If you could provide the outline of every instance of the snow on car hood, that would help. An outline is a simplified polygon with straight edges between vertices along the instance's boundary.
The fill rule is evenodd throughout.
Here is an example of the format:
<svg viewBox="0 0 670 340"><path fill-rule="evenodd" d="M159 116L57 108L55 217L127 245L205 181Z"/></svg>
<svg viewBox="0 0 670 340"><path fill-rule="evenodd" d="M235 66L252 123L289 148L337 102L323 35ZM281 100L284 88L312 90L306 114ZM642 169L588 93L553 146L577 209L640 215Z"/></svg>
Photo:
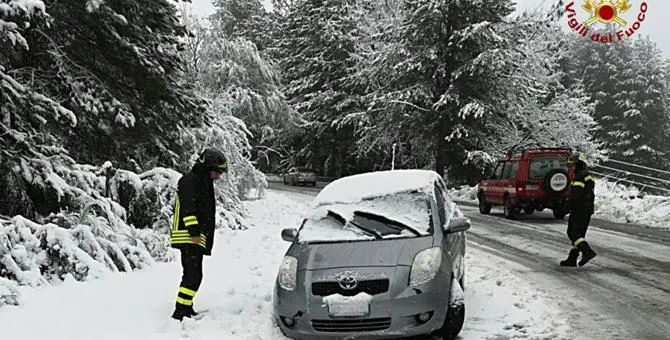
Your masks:
<svg viewBox="0 0 670 340"><path fill-rule="evenodd" d="M372 267L411 266L415 256L419 251L433 247L433 237L422 237L397 240L383 240L372 242L354 242L296 245L286 254L298 258L298 270L313 270L339 268Z"/></svg>

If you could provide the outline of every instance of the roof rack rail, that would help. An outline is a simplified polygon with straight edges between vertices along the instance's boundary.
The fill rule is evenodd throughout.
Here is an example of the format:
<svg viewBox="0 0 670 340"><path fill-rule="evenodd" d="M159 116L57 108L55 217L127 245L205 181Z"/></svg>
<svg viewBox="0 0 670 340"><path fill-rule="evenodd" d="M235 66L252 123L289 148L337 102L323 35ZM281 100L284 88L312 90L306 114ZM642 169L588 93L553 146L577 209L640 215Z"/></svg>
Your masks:
<svg viewBox="0 0 670 340"><path fill-rule="evenodd" d="M508 156L508 157L520 152L522 156L527 152L530 151L545 151L543 150L549 151L564 150L572 152L573 150L571 147L567 146L550 147L540 146L534 146L526 145L528 146L520 147L513 147L509 149L508 150L506 155Z"/></svg>

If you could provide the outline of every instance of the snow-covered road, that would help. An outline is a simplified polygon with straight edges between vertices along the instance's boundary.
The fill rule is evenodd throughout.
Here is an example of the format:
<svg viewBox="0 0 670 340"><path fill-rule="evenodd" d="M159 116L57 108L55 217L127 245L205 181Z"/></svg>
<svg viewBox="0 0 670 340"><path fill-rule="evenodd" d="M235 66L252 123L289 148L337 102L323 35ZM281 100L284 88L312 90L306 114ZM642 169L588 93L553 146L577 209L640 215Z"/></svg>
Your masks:
<svg viewBox="0 0 670 340"><path fill-rule="evenodd" d="M3 338L21 340L61 339L65 340L92 339L166 340L173 339L283 339L271 317L272 303L271 294L279 263L289 244L280 239L281 228L296 226L307 204L313 197L313 191L298 193L272 190L264 200L245 203L251 215L252 228L244 231L219 230L213 255L205 260L205 279L196 299L196 309L210 310L200 321L186 320L182 325L169 319L180 276L179 262L161 264L138 272L113 274L98 280L82 283L70 280L60 285L40 289L22 288L23 305L19 307L3 307L0 311L0 328ZM588 336L571 323L575 312L563 303L565 297L559 289L566 284L529 280L534 269L514 259L493 255L494 251L470 242L467 257L466 323L460 338L465 340L498 339L612 339L617 337ZM590 313L579 313L582 318L591 318Z"/></svg>

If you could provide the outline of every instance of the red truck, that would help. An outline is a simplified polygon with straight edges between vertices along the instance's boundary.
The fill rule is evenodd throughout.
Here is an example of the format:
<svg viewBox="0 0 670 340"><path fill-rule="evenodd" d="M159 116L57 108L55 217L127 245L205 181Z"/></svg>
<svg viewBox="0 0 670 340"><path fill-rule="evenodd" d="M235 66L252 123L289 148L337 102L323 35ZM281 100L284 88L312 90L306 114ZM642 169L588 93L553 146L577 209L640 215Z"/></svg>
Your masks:
<svg viewBox="0 0 670 340"><path fill-rule="evenodd" d="M510 153L496 165L493 175L489 178L480 181L478 193L479 209L481 214L489 214L493 206L502 206L505 218L516 219L521 211L529 214L546 209L551 209L555 218L562 219L566 216L567 212L566 204L570 193L570 184L574 176L572 170L567 167L567 162L572 154L572 150L568 148L536 148L522 150L515 153Z"/></svg>

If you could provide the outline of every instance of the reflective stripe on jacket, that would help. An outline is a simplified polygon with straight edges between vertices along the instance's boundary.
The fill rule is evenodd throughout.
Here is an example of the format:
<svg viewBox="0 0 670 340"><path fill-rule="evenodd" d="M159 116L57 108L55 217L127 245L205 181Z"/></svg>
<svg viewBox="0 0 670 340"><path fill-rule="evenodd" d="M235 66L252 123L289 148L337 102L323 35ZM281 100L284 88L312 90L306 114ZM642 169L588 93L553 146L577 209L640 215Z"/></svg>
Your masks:
<svg viewBox="0 0 670 340"><path fill-rule="evenodd" d="M171 246L175 248L180 248L186 246L199 246L203 248L207 256L211 253L214 234L215 216L215 204L213 186L212 180L208 177L209 173L203 169L194 169L179 180L178 185L177 196L175 200L173 220L171 230ZM194 244L191 237L200 236L200 241L198 245Z"/></svg>
<svg viewBox="0 0 670 340"><path fill-rule="evenodd" d="M593 178L587 170L575 172L575 177L571 184L571 190L569 202L570 208L571 211L584 212L592 214L594 210L594 201L595 197L594 192L595 183Z"/></svg>

